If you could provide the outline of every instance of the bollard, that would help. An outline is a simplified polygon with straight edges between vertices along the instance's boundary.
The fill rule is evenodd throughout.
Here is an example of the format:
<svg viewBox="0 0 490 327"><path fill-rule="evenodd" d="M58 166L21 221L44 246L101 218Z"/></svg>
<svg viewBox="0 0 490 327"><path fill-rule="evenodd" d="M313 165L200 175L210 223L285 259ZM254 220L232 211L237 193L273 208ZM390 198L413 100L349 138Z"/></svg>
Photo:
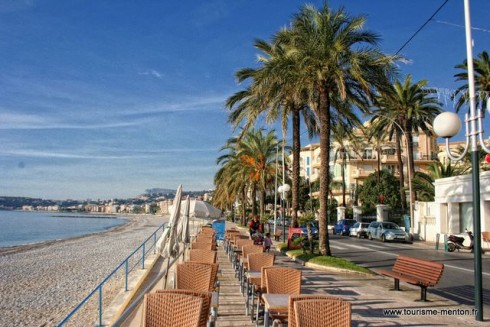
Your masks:
<svg viewBox="0 0 490 327"><path fill-rule="evenodd" d="M448 237L445 233L444 238L444 252L448 252Z"/></svg>
<svg viewBox="0 0 490 327"><path fill-rule="evenodd" d="M435 250L439 250L439 245L440 235L438 232L436 235L436 239Z"/></svg>

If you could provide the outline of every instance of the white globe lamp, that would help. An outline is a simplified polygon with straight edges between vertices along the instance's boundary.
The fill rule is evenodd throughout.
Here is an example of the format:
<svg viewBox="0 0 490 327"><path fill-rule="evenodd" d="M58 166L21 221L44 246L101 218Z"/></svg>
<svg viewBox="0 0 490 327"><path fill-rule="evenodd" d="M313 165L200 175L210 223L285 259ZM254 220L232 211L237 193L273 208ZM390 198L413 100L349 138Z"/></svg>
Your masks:
<svg viewBox="0 0 490 327"><path fill-rule="evenodd" d="M434 132L439 136L445 138L453 137L457 134L461 128L461 121L459 117L456 113L450 112L443 112L437 116L434 120L433 124Z"/></svg>

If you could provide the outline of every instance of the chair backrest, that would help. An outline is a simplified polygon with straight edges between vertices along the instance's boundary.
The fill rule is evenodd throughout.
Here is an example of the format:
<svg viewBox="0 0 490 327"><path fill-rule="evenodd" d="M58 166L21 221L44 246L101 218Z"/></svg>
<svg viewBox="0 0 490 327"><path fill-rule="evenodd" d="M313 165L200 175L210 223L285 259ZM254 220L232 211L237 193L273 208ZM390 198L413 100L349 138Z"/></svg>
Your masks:
<svg viewBox="0 0 490 327"><path fill-rule="evenodd" d="M195 243L195 242L191 244L191 249L197 249L210 250L215 251L216 249L216 244L211 242L199 242Z"/></svg>
<svg viewBox="0 0 490 327"><path fill-rule="evenodd" d="M263 251L263 247L260 245L245 245L243 246L242 247L242 256L246 258L249 255L247 254L258 253L262 253Z"/></svg>
<svg viewBox="0 0 490 327"><path fill-rule="evenodd" d="M252 253L248 254L248 270L251 271L258 272L262 271L262 267L266 267L273 266L275 258L275 255L270 253L266 253L260 252L262 253Z"/></svg>
<svg viewBox="0 0 490 327"><path fill-rule="evenodd" d="M485 242L489 242L490 244L490 231L483 231L485 232L481 232L482 236L482 240Z"/></svg>
<svg viewBox="0 0 490 327"><path fill-rule="evenodd" d="M235 244L236 248L241 250L243 246L252 245L254 244L254 241L250 239L237 239L235 242Z"/></svg>
<svg viewBox="0 0 490 327"><path fill-rule="evenodd" d="M216 243L215 238L213 236L209 235L198 235L194 240L195 243Z"/></svg>
<svg viewBox="0 0 490 327"><path fill-rule="evenodd" d="M294 304L296 301L311 300L328 300L345 301L341 298L327 295L319 294L292 294L294 295L290 295L289 299L288 312L288 327L297 327L296 322L296 317L294 309Z"/></svg>
<svg viewBox="0 0 490 327"><path fill-rule="evenodd" d="M192 249L190 250L189 251L189 261L193 262L210 263L216 263L217 253L216 251L199 249Z"/></svg>
<svg viewBox="0 0 490 327"><path fill-rule="evenodd" d="M232 234L231 237L231 241L234 245L239 240L245 239L249 239L250 238L246 235L238 234Z"/></svg>
<svg viewBox="0 0 490 327"><path fill-rule="evenodd" d="M162 293L183 294L195 296L202 298L203 302L203 306L201 311L201 315L199 325L199 327L206 327L208 322L211 303L212 296L212 292L198 291L190 290L170 289L165 290L156 290L156 293Z"/></svg>
<svg viewBox="0 0 490 327"><path fill-rule="evenodd" d="M327 299L316 300L310 300L294 301L295 320L296 326L307 327L323 327L327 326L338 327L336 326L345 327L351 326L351 303L347 301L343 301Z"/></svg>
<svg viewBox="0 0 490 327"><path fill-rule="evenodd" d="M172 326L198 326L200 322L203 305L203 300L201 297L184 294L164 293L149 293L145 295L141 326L149 327Z"/></svg>
<svg viewBox="0 0 490 327"><path fill-rule="evenodd" d="M200 235L213 235L215 234L215 230L211 228L203 228L199 234Z"/></svg>
<svg viewBox="0 0 490 327"><path fill-rule="evenodd" d="M212 274L217 274L217 264L209 264L194 262L186 262L177 265L176 288L179 289L186 289L198 291L211 291L214 287L214 282L216 281L216 277Z"/></svg>
<svg viewBox="0 0 490 327"><path fill-rule="evenodd" d="M263 266L261 269L261 282L260 291L266 293L267 291L266 276L266 272L271 270L283 268L279 266Z"/></svg>
<svg viewBox="0 0 490 327"><path fill-rule="evenodd" d="M299 294L301 291L301 282L302 274L301 270L285 267L281 267L276 269L269 269L265 271L265 276L267 293L280 294Z"/></svg>

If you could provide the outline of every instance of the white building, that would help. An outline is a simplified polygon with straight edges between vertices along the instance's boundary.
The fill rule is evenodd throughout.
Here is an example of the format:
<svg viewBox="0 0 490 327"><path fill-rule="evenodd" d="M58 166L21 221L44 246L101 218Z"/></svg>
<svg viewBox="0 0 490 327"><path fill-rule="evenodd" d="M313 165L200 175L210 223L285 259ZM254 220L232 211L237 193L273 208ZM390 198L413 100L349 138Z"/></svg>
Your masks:
<svg viewBox="0 0 490 327"><path fill-rule="evenodd" d="M435 201L432 203L417 203L415 207L415 224L413 232L421 237L419 238L429 241L436 241L436 234L455 234L464 233L466 229L473 231L473 210L472 201L473 197L472 186L472 174L445 178L435 180ZM481 231L490 231L490 172L480 172L480 201ZM490 244L481 244L485 247L490 249Z"/></svg>

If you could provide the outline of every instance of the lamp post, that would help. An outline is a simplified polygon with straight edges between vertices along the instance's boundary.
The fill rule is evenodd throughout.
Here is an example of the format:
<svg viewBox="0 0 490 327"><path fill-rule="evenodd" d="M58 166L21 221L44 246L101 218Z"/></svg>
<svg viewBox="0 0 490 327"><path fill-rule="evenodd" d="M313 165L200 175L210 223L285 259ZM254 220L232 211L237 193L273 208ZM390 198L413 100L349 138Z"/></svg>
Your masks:
<svg viewBox="0 0 490 327"><path fill-rule="evenodd" d="M471 146L472 184L472 189L474 248L474 291L476 315L475 320L483 321L482 277L481 238L480 197L479 164L479 158L478 139L481 146L485 152L490 153L490 149L486 147L483 139L482 118L483 117L481 109L476 109L475 97L474 74L470 15L469 0L464 0L465 27L467 59L469 99L470 111L465 116L466 138L466 143L463 153L457 157L453 156L449 147L449 138L456 135L459 131L461 127L461 122L457 114L450 112L445 112L438 115L435 119L433 124L435 133L441 137L445 138L446 144L446 151L449 158L454 161L458 161L462 159ZM488 99L486 107L490 106Z"/></svg>
<svg viewBox="0 0 490 327"><path fill-rule="evenodd" d="M282 203L281 207L282 205L283 211L282 209L283 215L283 242L285 242L285 224L286 202L286 193L290 191L290 186L287 184L283 184L278 188L278 192L281 193Z"/></svg>

